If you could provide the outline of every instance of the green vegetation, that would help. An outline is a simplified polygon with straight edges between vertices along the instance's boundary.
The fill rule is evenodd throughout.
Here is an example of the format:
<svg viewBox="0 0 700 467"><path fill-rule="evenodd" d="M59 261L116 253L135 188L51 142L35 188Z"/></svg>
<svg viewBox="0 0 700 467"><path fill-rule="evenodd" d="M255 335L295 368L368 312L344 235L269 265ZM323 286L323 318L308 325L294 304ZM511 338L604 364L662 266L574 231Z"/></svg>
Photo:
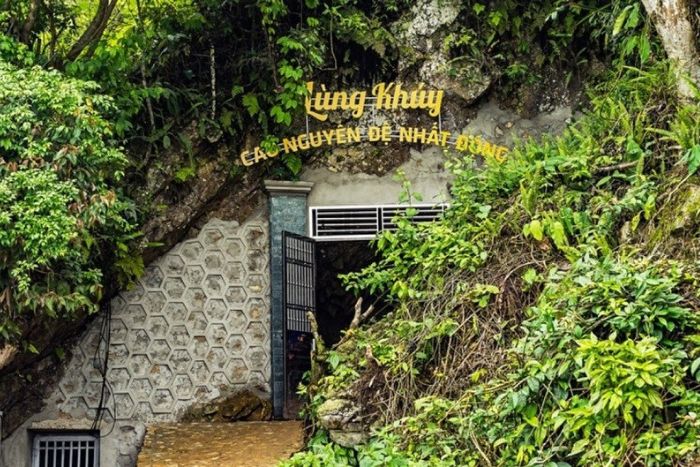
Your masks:
<svg viewBox="0 0 700 467"><path fill-rule="evenodd" d="M57 72L49 72L36 67L21 69L0 62L0 155L0 302L4 311L0 316L0 341L14 341L21 333L21 327L34 314L44 314L52 318L70 318L81 312L95 312L102 294L103 264L125 265L126 244L134 235L136 221L133 206L121 193L118 183L127 165L127 158L114 144L111 128L104 116L114 110L112 100L95 93L96 85L65 78Z"/></svg>
<svg viewBox="0 0 700 467"><path fill-rule="evenodd" d="M695 217L689 216L680 228L686 247L662 254L653 238L669 221L678 192L691 182L697 167L690 162L700 148L697 131L691 133L700 106L680 104L673 95L672 74L661 64L642 70L625 67L591 92L589 110L560 137L520 143L503 164L488 160L483 168L475 168L472 159L453 160L453 204L441 222L415 226L404 220L396 233L386 233L375 242L382 259L364 271L346 276L349 288L386 291L394 311L353 332L327 356L328 375L306 390L312 395L311 414L327 399L363 400L363 415L374 423L371 439L351 450L330 443L322 429L311 442L309 451L296 456L289 465L670 465L689 460L697 452L700 366L698 268L692 246Z"/></svg>

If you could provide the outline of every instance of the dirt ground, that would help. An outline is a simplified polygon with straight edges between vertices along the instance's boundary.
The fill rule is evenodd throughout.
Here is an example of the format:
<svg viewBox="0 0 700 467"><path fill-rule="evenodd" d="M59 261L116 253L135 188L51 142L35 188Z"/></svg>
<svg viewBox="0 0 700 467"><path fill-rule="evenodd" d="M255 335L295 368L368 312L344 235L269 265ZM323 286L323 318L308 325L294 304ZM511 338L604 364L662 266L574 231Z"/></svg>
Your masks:
<svg viewBox="0 0 700 467"><path fill-rule="evenodd" d="M142 467L260 467L275 466L281 460L288 458L302 447L303 433L302 423L295 421L281 421L277 422L200 423L176 423L152 425L148 428L144 444L139 456L137 466Z"/></svg>

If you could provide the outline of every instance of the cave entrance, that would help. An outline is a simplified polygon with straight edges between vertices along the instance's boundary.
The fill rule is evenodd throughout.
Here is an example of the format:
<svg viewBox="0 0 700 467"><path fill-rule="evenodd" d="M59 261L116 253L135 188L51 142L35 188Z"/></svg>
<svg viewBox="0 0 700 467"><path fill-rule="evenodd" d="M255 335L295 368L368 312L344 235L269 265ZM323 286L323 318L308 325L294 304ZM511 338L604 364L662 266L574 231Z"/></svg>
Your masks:
<svg viewBox="0 0 700 467"><path fill-rule="evenodd" d="M306 312L313 311L319 326L319 332L327 346L335 344L352 321L356 297L344 289L337 275L361 270L375 260L375 253L369 242L382 232L396 230L396 216L409 215L412 223L430 222L441 216L447 204L415 204L410 206L404 205L356 205L314 206L308 208L307 226L309 237L282 231L282 280L280 320L274 324L273 329L280 336L273 344L273 349L278 349L279 361L273 357L273 379L276 417L296 418L302 405L296 393L296 389L311 365L310 355L314 344ZM374 303L376 308L384 308L384 302L377 303L377 297L363 296L364 308ZM285 226L293 227L297 217L285 217ZM375 312L381 315L382 309Z"/></svg>
<svg viewBox="0 0 700 467"><path fill-rule="evenodd" d="M308 310L313 311L319 326L319 333L327 346L332 346L340 340L342 333L351 323L357 298L353 293L346 291L338 275L359 271L373 262L377 258L368 240L316 241L310 238L285 232L283 236L284 258L284 278L285 282L284 299L287 326L285 336L285 390L284 417L290 419L297 418L304 402L297 394L297 389L305 374L311 367L310 355L314 345L309 322L305 315ZM365 304L373 303L378 299L367 294L363 298Z"/></svg>

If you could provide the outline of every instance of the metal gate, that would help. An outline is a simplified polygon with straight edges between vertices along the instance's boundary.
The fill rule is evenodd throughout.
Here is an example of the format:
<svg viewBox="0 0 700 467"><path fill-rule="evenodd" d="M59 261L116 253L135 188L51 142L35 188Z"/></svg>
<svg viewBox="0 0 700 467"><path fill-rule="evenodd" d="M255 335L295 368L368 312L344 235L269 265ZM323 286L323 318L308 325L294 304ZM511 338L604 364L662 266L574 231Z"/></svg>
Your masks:
<svg viewBox="0 0 700 467"><path fill-rule="evenodd" d="M310 324L306 315L308 311L316 312L316 293L315 242L310 238L284 231L282 235L284 288L283 293L283 304L287 331L311 332Z"/></svg>
<svg viewBox="0 0 700 467"><path fill-rule="evenodd" d="M311 328L307 312L316 313L316 290L315 243L313 239L284 231L282 235L283 296L283 304L285 328L284 337L284 391L283 414L286 418L296 418L300 408L295 389L301 381L304 373L310 369L311 363L310 355L313 347L313 340L311 336Z"/></svg>

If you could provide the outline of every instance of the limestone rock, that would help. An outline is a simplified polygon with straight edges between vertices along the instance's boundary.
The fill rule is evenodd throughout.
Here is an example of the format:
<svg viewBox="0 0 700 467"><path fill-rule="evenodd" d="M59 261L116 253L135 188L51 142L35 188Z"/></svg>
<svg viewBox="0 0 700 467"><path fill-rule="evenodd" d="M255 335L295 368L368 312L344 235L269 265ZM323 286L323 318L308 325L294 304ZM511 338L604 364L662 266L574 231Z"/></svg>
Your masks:
<svg viewBox="0 0 700 467"><path fill-rule="evenodd" d="M368 429L359 419L360 408L352 401L345 399L330 399L321 404L317 410L317 415L320 425L328 430L333 441L345 447L352 447L365 441L368 437Z"/></svg>
<svg viewBox="0 0 700 467"><path fill-rule="evenodd" d="M419 76L421 80L435 87L455 94L464 100L468 104L472 103L486 92L491 84L491 77L485 72L475 63L464 60L448 62L447 58L442 54L438 53L423 63L419 71Z"/></svg>
<svg viewBox="0 0 700 467"><path fill-rule="evenodd" d="M269 420L271 415L271 404L269 400L264 394L258 393L252 390L247 389L237 392L223 395L206 403L192 406L182 415L181 420L188 422L202 421L215 422L230 422L243 420L248 421L260 421Z"/></svg>
<svg viewBox="0 0 700 467"><path fill-rule="evenodd" d="M369 437L367 432L363 431L357 432L337 430L330 430L329 433L332 440L336 443L342 446L347 448L351 448L356 446L366 441Z"/></svg>
<svg viewBox="0 0 700 467"><path fill-rule="evenodd" d="M700 186L696 185L689 185L682 197L682 202L675 211L672 217L670 231L673 232L690 228L697 224L700 219Z"/></svg>
<svg viewBox="0 0 700 467"><path fill-rule="evenodd" d="M400 23L398 34L404 44L421 52L430 52L434 45L430 39L436 31L445 26L453 23L459 14L460 8L460 2L453 0L423 0L417 2L411 10L409 15L406 16L407 20Z"/></svg>
<svg viewBox="0 0 700 467"><path fill-rule="evenodd" d="M458 60L451 60L446 51L442 49L443 40L457 20L461 7L460 2L453 0L423 0L416 3L409 14L397 23L394 28L396 34L403 46L400 68L409 76L415 78L416 70L419 80L433 87L442 89L461 98L468 104L473 102L487 91L491 83L491 77L477 64L466 59Z"/></svg>

